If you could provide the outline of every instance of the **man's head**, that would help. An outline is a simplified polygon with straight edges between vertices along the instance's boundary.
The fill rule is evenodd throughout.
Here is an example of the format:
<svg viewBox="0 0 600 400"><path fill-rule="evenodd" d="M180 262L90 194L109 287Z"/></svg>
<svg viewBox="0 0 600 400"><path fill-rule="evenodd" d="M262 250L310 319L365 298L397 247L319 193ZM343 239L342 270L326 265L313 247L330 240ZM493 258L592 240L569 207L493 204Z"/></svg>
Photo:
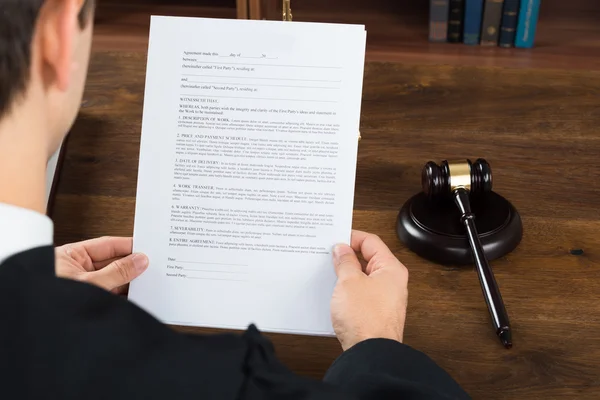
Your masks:
<svg viewBox="0 0 600 400"><path fill-rule="evenodd" d="M49 153L53 152L75 119L80 104L86 77L91 45L94 0L0 0L0 127L3 120L9 119L37 118L44 127Z"/></svg>

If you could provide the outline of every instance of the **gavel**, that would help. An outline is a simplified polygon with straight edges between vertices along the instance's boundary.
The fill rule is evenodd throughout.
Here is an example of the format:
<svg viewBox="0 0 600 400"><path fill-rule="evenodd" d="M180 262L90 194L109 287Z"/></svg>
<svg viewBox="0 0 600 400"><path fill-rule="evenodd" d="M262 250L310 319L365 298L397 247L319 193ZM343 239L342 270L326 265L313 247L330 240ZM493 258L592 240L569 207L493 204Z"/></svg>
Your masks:
<svg viewBox="0 0 600 400"><path fill-rule="evenodd" d="M462 161L444 161L439 165L431 161L426 164L422 171L422 189L429 199L434 200L452 199L460 211L460 220L465 228L483 293L496 333L505 348L512 348L512 340L511 329L507 313L496 281L483 250L475 224L475 215L471 210L470 197L484 194L492 191L492 174L490 165L485 160L480 158L473 163L469 160Z"/></svg>

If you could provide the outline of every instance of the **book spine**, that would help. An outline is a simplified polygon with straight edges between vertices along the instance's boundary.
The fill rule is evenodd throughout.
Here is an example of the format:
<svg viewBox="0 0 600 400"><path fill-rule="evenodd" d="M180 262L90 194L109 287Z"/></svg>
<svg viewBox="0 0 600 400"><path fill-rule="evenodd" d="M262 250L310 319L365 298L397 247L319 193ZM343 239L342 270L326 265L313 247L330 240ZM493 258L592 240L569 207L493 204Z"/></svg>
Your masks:
<svg viewBox="0 0 600 400"><path fill-rule="evenodd" d="M446 42L447 39L449 8L449 0L430 0L430 17L429 40L433 42Z"/></svg>
<svg viewBox="0 0 600 400"><path fill-rule="evenodd" d="M465 7L464 29L463 38L463 43L471 45L479 45L482 20L483 8L483 4L484 0L466 0Z"/></svg>
<svg viewBox="0 0 600 400"><path fill-rule="evenodd" d="M448 42L457 43L462 42L463 38L463 26L464 20L465 0L450 0L449 6L448 27Z"/></svg>
<svg viewBox="0 0 600 400"><path fill-rule="evenodd" d="M501 20L504 0L486 0L484 10L481 34L481 39L480 44L484 46L494 46L498 44L500 24Z"/></svg>
<svg viewBox="0 0 600 400"><path fill-rule="evenodd" d="M513 47L515 39L516 31L518 19L520 0L505 0L501 24L499 42L500 47Z"/></svg>
<svg viewBox="0 0 600 400"><path fill-rule="evenodd" d="M540 0L522 0L521 3L519 12L515 43L515 47L524 48L532 48L534 44L540 5Z"/></svg>

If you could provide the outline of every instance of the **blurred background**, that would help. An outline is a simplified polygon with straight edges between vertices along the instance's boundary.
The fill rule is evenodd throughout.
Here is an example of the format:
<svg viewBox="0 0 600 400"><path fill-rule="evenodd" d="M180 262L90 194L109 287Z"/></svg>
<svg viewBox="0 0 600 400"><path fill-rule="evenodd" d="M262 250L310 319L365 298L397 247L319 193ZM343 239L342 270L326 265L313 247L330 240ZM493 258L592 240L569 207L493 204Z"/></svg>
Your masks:
<svg viewBox="0 0 600 400"><path fill-rule="evenodd" d="M421 64L433 63L514 67L536 67L570 69L600 69L600 0L543 0L540 7L534 47L530 49L472 46L461 43L433 43L429 41L430 0L290 0L294 21L356 23L365 25L368 32L367 59L371 60ZM99 0L97 10L94 47L95 51L144 51L147 47L150 15L171 15L222 18L241 18L282 20L282 0Z"/></svg>

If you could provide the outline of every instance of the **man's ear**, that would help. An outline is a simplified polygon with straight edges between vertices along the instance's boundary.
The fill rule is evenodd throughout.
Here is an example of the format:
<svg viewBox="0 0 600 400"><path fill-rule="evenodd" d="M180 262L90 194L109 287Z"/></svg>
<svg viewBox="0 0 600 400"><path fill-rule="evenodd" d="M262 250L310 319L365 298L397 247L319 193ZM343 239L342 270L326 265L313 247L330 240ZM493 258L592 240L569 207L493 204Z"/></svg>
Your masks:
<svg viewBox="0 0 600 400"><path fill-rule="evenodd" d="M61 91L67 91L70 84L70 79L73 67L75 49L77 36L80 32L78 16L83 0L46 0L41 8L38 20L38 25L36 30L39 59L43 73L45 87L55 87Z"/></svg>

